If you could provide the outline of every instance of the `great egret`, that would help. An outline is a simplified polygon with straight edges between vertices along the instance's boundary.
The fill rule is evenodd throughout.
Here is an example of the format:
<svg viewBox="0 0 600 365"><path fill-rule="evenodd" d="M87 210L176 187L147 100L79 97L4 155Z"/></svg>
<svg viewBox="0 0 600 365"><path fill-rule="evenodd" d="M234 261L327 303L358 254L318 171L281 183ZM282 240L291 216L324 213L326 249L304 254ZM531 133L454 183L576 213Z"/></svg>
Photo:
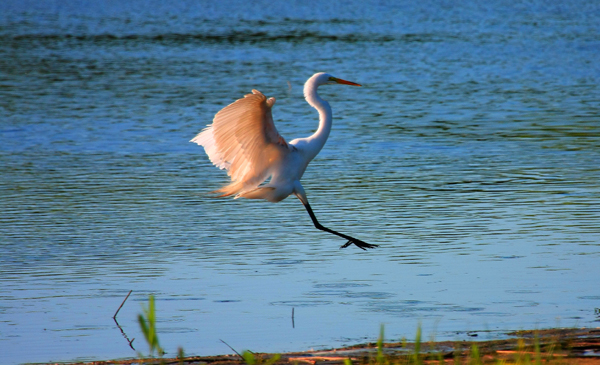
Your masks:
<svg viewBox="0 0 600 365"><path fill-rule="evenodd" d="M296 139L288 143L278 132L273 121L271 110L275 102L275 98L268 98L259 91L255 90L224 108L216 114L212 123L190 141L203 146L211 162L221 169L225 169L231 178L231 183L213 192L220 193L219 198L236 194L234 198L265 199L271 202L278 202L293 194L302 202L316 228L336 235L348 240L341 248L354 244L364 250L377 246L327 228L319 223L310 205L300 180L310 161L318 154L325 144L332 128L332 110L329 104L317 94L317 88L322 85L330 84L361 85L334 77L326 73L316 73L305 82L304 95L307 102L319 112L319 125L317 131L309 137Z"/></svg>

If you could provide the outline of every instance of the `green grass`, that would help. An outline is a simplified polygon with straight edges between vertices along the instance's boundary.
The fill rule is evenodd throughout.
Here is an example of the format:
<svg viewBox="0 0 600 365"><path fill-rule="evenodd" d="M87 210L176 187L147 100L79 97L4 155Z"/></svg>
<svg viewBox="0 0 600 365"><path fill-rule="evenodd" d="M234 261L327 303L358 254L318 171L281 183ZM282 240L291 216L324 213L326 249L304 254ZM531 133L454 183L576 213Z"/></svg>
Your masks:
<svg viewBox="0 0 600 365"><path fill-rule="evenodd" d="M138 320L140 327L149 346L150 350L150 356L154 356L155 350L160 357L166 352L160 347L158 337L156 326L156 317L155 300L153 295L150 295L147 308L142 307L143 314L138 315Z"/></svg>
<svg viewBox="0 0 600 365"><path fill-rule="evenodd" d="M455 343L453 353L443 354L440 350L435 348L433 338L429 351L423 351L422 333L420 324L417 328L415 339L410 351L404 338L400 346L396 343L389 345L390 351L385 351L386 345L384 341L384 328L382 324L377 344L377 352L369 357L346 359L343 365L424 365L433 364L442 365L447 363L457 365L485 365L489 364L500 365L531 365L562 364L562 358L554 356L554 351L560 346L558 341L554 343L550 343L543 346L538 334L534 332L534 337L527 342L525 338L520 338L513 342L512 351L497 351L483 343L469 342L468 351L462 351L460 342ZM405 351L398 351L399 348ZM480 346L485 346L483 350Z"/></svg>

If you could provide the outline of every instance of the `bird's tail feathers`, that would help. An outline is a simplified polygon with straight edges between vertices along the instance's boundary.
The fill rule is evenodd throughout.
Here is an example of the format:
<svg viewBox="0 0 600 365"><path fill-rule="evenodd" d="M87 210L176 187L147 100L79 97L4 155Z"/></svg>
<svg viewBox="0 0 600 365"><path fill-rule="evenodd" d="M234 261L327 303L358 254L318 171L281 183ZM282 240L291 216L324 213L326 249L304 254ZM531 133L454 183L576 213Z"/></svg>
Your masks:
<svg viewBox="0 0 600 365"><path fill-rule="evenodd" d="M279 200L273 197L275 189L274 187L258 187L249 189L243 182L234 182L210 193L219 194L213 197L219 198L222 197L227 197L233 195L235 195L234 199L242 198L249 199L263 199L274 202Z"/></svg>
<svg viewBox="0 0 600 365"><path fill-rule="evenodd" d="M259 187L254 189L242 192L238 194L235 198L258 199L265 199L271 201L273 201L271 197L273 192L275 191L275 187Z"/></svg>
<svg viewBox="0 0 600 365"><path fill-rule="evenodd" d="M220 194L215 197L225 197L240 193L244 188L244 183L242 182L232 182L232 183L225 186L217 190L211 192L211 193Z"/></svg>

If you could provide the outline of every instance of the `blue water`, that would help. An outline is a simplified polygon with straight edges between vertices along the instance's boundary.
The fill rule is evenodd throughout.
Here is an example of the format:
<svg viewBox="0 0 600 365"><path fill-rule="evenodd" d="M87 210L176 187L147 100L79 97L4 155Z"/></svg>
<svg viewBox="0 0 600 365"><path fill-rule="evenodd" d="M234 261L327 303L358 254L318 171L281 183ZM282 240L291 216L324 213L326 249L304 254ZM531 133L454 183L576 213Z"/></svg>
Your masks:
<svg viewBox="0 0 600 365"><path fill-rule="evenodd" d="M149 352L136 320L150 293L156 296L159 341L171 358L181 345L187 354L204 355L232 353L220 340L240 351L303 351L373 341L384 323L387 340L412 339L420 322L426 339L500 338L509 330L563 326L598 327L599 316L600 200L600 7L594 0L563 3L497 1L475 2L330 2L326 4L220 1L37 2L8 0L0 3L0 354L3 364L55 361L85 361L132 357ZM224 173L211 165L200 147L188 142L224 106L255 88L278 99L273 113L279 131L288 141L314 132L318 115L302 100L303 81L319 70L365 85L361 88L326 86L319 91L334 109L334 128L326 147L307 169L302 183L322 224L380 246L377 250L338 249L345 241L314 229L302 205L294 197L279 203L212 199L206 194L228 182ZM133 340L134 351L111 318L129 291L134 290L117 317L126 337Z"/></svg>

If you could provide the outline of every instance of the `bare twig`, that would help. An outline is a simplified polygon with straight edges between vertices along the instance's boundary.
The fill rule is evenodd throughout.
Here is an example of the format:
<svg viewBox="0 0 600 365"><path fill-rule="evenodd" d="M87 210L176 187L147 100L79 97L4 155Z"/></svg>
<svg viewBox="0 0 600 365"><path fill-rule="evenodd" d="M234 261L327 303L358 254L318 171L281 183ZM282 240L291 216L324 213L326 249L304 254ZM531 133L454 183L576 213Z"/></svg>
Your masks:
<svg viewBox="0 0 600 365"><path fill-rule="evenodd" d="M123 306L125 302L128 298L130 295L132 291L131 289L117 310L114 315L113 318L116 322L116 317L118 313Z"/></svg>
<svg viewBox="0 0 600 365"><path fill-rule="evenodd" d="M295 327L294 312L294 306L292 309L292 325L294 329Z"/></svg>
<svg viewBox="0 0 600 365"><path fill-rule="evenodd" d="M221 339L220 340L220 341L230 348L233 351L239 356L240 356L240 358L244 359L243 356L234 349L231 346Z"/></svg>

